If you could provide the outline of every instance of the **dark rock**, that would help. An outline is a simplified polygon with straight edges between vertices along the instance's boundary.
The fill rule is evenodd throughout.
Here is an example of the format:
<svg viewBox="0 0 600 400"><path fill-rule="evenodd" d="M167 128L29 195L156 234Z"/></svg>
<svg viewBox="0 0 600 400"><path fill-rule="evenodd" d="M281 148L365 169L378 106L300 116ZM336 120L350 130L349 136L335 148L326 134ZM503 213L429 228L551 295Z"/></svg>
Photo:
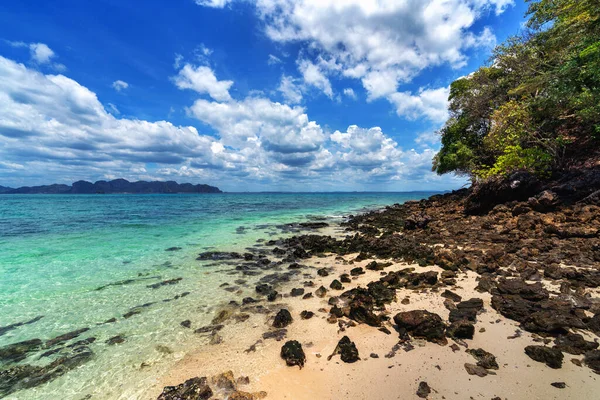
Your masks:
<svg viewBox="0 0 600 400"><path fill-rule="evenodd" d="M423 398L427 398L431 392L431 389L427 383L428 382L420 382L416 393L418 397Z"/></svg>
<svg viewBox="0 0 600 400"><path fill-rule="evenodd" d="M534 345L525 347L525 353L531 358L536 361L544 363L551 368L557 369L562 367L562 362L564 357L561 351L557 349L544 346Z"/></svg>
<svg viewBox="0 0 600 400"><path fill-rule="evenodd" d="M162 393L157 400L201 400L210 399L213 395L212 389L208 386L206 377L201 378L197 377L188 380L184 383L177 386L169 386L164 388Z"/></svg>
<svg viewBox="0 0 600 400"><path fill-rule="evenodd" d="M304 294L302 298L304 299L308 299L313 298L313 293L311 292L306 293L305 296Z"/></svg>
<svg viewBox="0 0 600 400"><path fill-rule="evenodd" d="M381 271L390 266L394 264L390 262L383 263L379 263L376 261L372 261L371 263L367 264L365 268L368 270L379 271Z"/></svg>
<svg viewBox="0 0 600 400"><path fill-rule="evenodd" d="M300 313L301 319L306 320L312 318L314 315L314 313L310 311L305 310Z"/></svg>
<svg viewBox="0 0 600 400"><path fill-rule="evenodd" d="M455 293L449 290L445 290L441 295L443 297L451 300L455 302L460 302L462 299L462 297Z"/></svg>
<svg viewBox="0 0 600 400"><path fill-rule="evenodd" d="M567 334L558 336L555 340L555 345L554 347L563 352L575 355L581 355L593 350L597 349L599 345L597 342L586 341L581 334L577 334L569 333Z"/></svg>
<svg viewBox="0 0 600 400"><path fill-rule="evenodd" d="M181 247L171 247L164 250L168 252L178 251L182 249Z"/></svg>
<svg viewBox="0 0 600 400"><path fill-rule="evenodd" d="M333 353L328 357L328 362L334 355L341 354L341 360L346 363L353 363L360 360L359 353L354 343L345 335L338 343Z"/></svg>
<svg viewBox="0 0 600 400"><path fill-rule="evenodd" d="M187 328L191 328L191 321L189 320L185 320L180 323L181 326Z"/></svg>
<svg viewBox="0 0 600 400"><path fill-rule="evenodd" d="M586 353L585 352L584 362L588 367L592 369L595 373L600 374L600 350L593 350Z"/></svg>
<svg viewBox="0 0 600 400"><path fill-rule="evenodd" d="M266 340L267 339L275 339L276 341L280 341L284 339L286 337L287 333L287 329L278 329L276 330L263 333L262 338Z"/></svg>
<svg viewBox="0 0 600 400"><path fill-rule="evenodd" d="M224 325L220 324L222 325L210 325L199 328L194 331L194 333L200 334L205 333L212 333L217 332L224 328Z"/></svg>
<svg viewBox="0 0 600 400"><path fill-rule="evenodd" d="M278 328L284 328L286 327L293 322L293 319L290 313L287 309L281 309L276 315L273 322L273 327Z"/></svg>
<svg viewBox="0 0 600 400"><path fill-rule="evenodd" d="M105 342L109 345L121 344L121 343L125 342L125 340L121 335L117 335L119 336L115 336L110 338Z"/></svg>
<svg viewBox="0 0 600 400"><path fill-rule="evenodd" d="M33 339L29 340L20 342L5 346L0 348L0 362L5 364L14 363L24 360L28 355L30 353L41 349L44 343L39 339Z"/></svg>
<svg viewBox="0 0 600 400"><path fill-rule="evenodd" d="M567 388L565 382L554 382L550 384L552 385L551 386L561 389Z"/></svg>
<svg viewBox="0 0 600 400"><path fill-rule="evenodd" d="M356 267L356 268L351 269L350 274L352 276L358 276L364 274L366 274L365 273L364 269L360 267Z"/></svg>
<svg viewBox="0 0 600 400"><path fill-rule="evenodd" d="M322 268L317 271L317 274L322 277L327 277L329 274L328 270L326 268Z"/></svg>
<svg viewBox="0 0 600 400"><path fill-rule="evenodd" d="M342 283L336 279L337 280L332 281L330 285L330 288L334 290L342 290L343 288Z"/></svg>
<svg viewBox="0 0 600 400"><path fill-rule="evenodd" d="M499 369L496 359L494 355L480 348L478 349L470 349L466 352L470 354L478 361L477 365L486 369L492 369L496 370Z"/></svg>
<svg viewBox="0 0 600 400"><path fill-rule="evenodd" d="M449 319L451 322L455 322L463 320L467 320L473 322L477 321L476 317L478 312L483 309L483 303L482 299L473 298L469 300L461 302L456 305L456 309L450 311Z"/></svg>
<svg viewBox="0 0 600 400"><path fill-rule="evenodd" d="M326 296L327 294L327 290L325 287L321 286L315 291L315 295L320 298L322 298Z"/></svg>
<svg viewBox="0 0 600 400"><path fill-rule="evenodd" d="M343 283L350 283L352 282L351 278L349 274L343 273L345 274L340 275L340 281Z"/></svg>
<svg viewBox="0 0 600 400"><path fill-rule="evenodd" d="M240 254L236 252L222 252L210 251L208 252L200 253L196 260L204 260L221 261L228 260L243 259L244 257Z"/></svg>
<svg viewBox="0 0 600 400"><path fill-rule="evenodd" d="M429 341L440 343L445 343L445 333L446 327L439 315L423 310L412 310L414 311L400 312L394 316L394 322L397 324L401 339L408 334L415 337L424 338Z"/></svg>
<svg viewBox="0 0 600 400"><path fill-rule="evenodd" d="M304 294L305 290L304 288L293 288L290 293L292 297L296 297L301 296Z"/></svg>
<svg viewBox="0 0 600 400"><path fill-rule="evenodd" d="M215 376L211 378L211 383L220 389L227 391L232 391L236 389L236 383L234 377L233 371L226 371Z"/></svg>
<svg viewBox="0 0 600 400"><path fill-rule="evenodd" d="M8 332L22 326L29 325L39 321L39 320L43 318L43 316L39 316L30 320L22 322L15 323L7 326L1 327L0 328L0 336L2 336Z"/></svg>
<svg viewBox="0 0 600 400"><path fill-rule="evenodd" d="M267 300L271 302L275 301L280 297L281 297L277 291L273 290L267 296Z"/></svg>
<svg viewBox="0 0 600 400"><path fill-rule="evenodd" d="M255 289L257 293L263 295L267 295L273 291L273 287L271 285L265 284L260 284L256 286Z"/></svg>
<svg viewBox="0 0 600 400"><path fill-rule="evenodd" d="M464 365L465 369L469 375L476 375L480 377L484 377L488 375L490 372L484 368L480 366L473 364L469 363L465 363Z"/></svg>
<svg viewBox="0 0 600 400"><path fill-rule="evenodd" d="M334 317L340 318L344 316L342 309L336 306L335 306L330 309L330 314L336 316Z"/></svg>
<svg viewBox="0 0 600 400"><path fill-rule="evenodd" d="M456 321L451 323L448 327L446 333L447 336L452 338L459 339L472 339L474 335L475 328L472 323L464 320L459 320L461 321Z"/></svg>
<svg viewBox="0 0 600 400"><path fill-rule="evenodd" d="M286 366L294 366L298 365L301 370L305 363L306 359L305 354L300 343L294 340L285 343L282 347L280 355L282 359L286 360Z"/></svg>
<svg viewBox="0 0 600 400"><path fill-rule="evenodd" d="M45 344L46 347L51 347L56 345L67 341L77 337L81 335L83 333L89 331L89 328L81 328L83 329L76 330L56 337L47 341Z"/></svg>

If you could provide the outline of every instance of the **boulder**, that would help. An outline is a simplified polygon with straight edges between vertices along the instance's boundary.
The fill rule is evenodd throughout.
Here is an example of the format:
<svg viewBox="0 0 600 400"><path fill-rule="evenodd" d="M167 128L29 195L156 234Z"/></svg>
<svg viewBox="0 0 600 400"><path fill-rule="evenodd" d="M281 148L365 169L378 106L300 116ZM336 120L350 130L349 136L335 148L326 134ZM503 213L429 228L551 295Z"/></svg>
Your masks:
<svg viewBox="0 0 600 400"><path fill-rule="evenodd" d="M545 363L549 367L554 369L558 369L562 367L562 362L564 357L561 351L557 349L544 346L534 345L525 347L525 353L532 359L539 362Z"/></svg>
<svg viewBox="0 0 600 400"><path fill-rule="evenodd" d="M328 362L335 354L340 354L342 361L346 363L353 363L360 360L359 353L354 343L345 335L338 343L333 353L328 357Z"/></svg>
<svg viewBox="0 0 600 400"><path fill-rule="evenodd" d="M446 326L439 315L423 310L412 310L414 311L400 312L394 316L394 321L397 325L400 336L402 338L409 334L414 337L426 339L428 341L441 343L445 343L444 335L445 335Z"/></svg>
<svg viewBox="0 0 600 400"><path fill-rule="evenodd" d="M280 355L282 359L286 360L286 366L299 366L301 370L305 363L306 359L305 354L300 343L294 340L285 343L282 347Z"/></svg>
<svg viewBox="0 0 600 400"><path fill-rule="evenodd" d="M277 328L284 328L291 324L293 321L293 319L290 313L287 309L281 309L276 315L274 319L272 327Z"/></svg>

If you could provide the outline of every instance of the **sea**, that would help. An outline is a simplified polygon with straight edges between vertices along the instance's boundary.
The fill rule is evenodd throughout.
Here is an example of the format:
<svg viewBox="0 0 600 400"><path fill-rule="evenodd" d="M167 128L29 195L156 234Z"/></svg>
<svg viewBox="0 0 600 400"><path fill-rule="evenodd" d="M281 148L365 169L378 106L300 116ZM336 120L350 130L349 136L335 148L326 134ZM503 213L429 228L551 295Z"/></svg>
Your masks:
<svg viewBox="0 0 600 400"><path fill-rule="evenodd" d="M149 384L191 350L207 344L179 323L188 319L199 325L209 323L219 304L230 301L233 295L221 286L233 278L222 274L219 262L197 260L198 254L209 251L235 251L241 253L263 247L267 241L297 234L292 227L294 223L317 221L339 226L348 216L397 203L429 197L433 192L404 193L284 193L161 194L153 195L0 195L0 399L138 399ZM17 357L6 352L8 345L40 338L41 345ZM41 382L31 382L15 387L7 377L20 373L38 376L42 368L47 373ZM69 368L58 367L57 359L64 356L73 357L74 351L82 352ZM74 338L61 340L54 346L49 340L67 333L85 329ZM106 343L117 335L124 340L120 343ZM254 288L251 281L244 289L250 295ZM170 284L156 285L167 280Z"/></svg>

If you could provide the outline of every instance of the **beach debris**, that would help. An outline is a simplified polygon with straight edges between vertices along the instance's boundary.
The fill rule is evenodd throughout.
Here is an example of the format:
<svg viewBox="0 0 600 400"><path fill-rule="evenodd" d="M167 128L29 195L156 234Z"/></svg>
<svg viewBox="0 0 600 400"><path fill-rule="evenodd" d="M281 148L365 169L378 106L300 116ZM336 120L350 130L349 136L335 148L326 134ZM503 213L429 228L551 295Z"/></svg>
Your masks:
<svg viewBox="0 0 600 400"><path fill-rule="evenodd" d="M418 389L416 393L418 397L426 399L429 395L431 393L431 389L427 383L423 381L419 383Z"/></svg>
<svg viewBox="0 0 600 400"><path fill-rule="evenodd" d="M209 399L213 396L213 392L207 383L207 377L195 377L184 382L184 383L177 386L168 386L164 388L162 393L157 400L204 400Z"/></svg>
<svg viewBox="0 0 600 400"><path fill-rule="evenodd" d="M562 367L562 362L564 357L561 351L557 349L544 346L534 345L530 345L525 348L525 353L532 359L539 362L545 363L549 367L554 369L558 369Z"/></svg>
<svg viewBox="0 0 600 400"><path fill-rule="evenodd" d="M290 313L287 309L281 309L276 315L273 322L272 326L275 328L284 328L291 324L293 321L293 319Z"/></svg>
<svg viewBox="0 0 600 400"><path fill-rule="evenodd" d="M280 355L282 359L286 360L286 366L299 366L301 370L306 361L306 357L301 344L297 341L293 340L285 343L282 347Z"/></svg>

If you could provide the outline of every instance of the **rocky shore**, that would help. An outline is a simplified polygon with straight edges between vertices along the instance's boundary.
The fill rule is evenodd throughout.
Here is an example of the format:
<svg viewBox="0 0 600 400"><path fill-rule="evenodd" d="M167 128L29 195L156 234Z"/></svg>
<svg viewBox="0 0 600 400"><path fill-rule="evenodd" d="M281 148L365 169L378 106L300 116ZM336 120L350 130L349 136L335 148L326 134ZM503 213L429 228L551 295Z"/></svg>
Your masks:
<svg viewBox="0 0 600 400"><path fill-rule="evenodd" d="M148 398L173 399L246 399L263 398L281 399L348 398L393 399L417 398L446 399L568 399L593 398L600 389L600 353L598 341L600 332L600 170L594 169L565 173L545 182L523 173L483 185L348 218L342 235L306 234L268 242L260 255L237 255L246 260L234 268L240 275L252 271L252 264L272 265L274 256L280 271L260 277L253 296L229 303L215 317L212 325L195 329L214 345L192 352L148 391ZM246 390L213 388L210 382L227 370L250 377ZM183 393L173 388L192 377L202 383Z"/></svg>

